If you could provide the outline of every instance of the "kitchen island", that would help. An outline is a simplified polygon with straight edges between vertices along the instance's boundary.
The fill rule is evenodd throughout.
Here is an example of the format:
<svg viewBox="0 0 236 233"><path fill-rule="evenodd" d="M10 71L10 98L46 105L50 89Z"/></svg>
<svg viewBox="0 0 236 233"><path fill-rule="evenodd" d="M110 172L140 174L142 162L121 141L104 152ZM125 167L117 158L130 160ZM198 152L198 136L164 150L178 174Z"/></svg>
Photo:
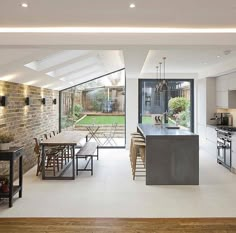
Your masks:
<svg viewBox="0 0 236 233"><path fill-rule="evenodd" d="M145 139L146 143L146 185L199 185L199 136L191 132L185 130L177 129L168 129L164 126L157 125L143 124L138 124L138 131L142 134Z"/></svg>

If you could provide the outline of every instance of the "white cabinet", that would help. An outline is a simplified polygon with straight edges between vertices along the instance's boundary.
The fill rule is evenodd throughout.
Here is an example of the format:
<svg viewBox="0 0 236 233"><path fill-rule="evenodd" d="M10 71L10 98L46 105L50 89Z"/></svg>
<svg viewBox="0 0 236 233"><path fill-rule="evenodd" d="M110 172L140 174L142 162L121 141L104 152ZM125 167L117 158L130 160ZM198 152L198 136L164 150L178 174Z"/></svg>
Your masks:
<svg viewBox="0 0 236 233"><path fill-rule="evenodd" d="M236 108L236 91L217 91L216 94L216 106L220 108L230 108L232 109Z"/></svg>
<svg viewBox="0 0 236 233"><path fill-rule="evenodd" d="M222 108L227 108L228 104L228 91L217 91L216 94L216 106Z"/></svg>
<svg viewBox="0 0 236 233"><path fill-rule="evenodd" d="M205 148L209 154L210 154L214 157L216 158L217 154L217 133L214 126L207 125L206 130L206 140L207 138L206 142L205 146L206 146Z"/></svg>
<svg viewBox="0 0 236 233"><path fill-rule="evenodd" d="M234 135L236 134L232 135L232 156L231 160L232 162L232 166L235 170L236 168L236 135Z"/></svg>
<svg viewBox="0 0 236 233"><path fill-rule="evenodd" d="M222 76L218 77L216 79L216 89L217 93L219 91L228 91L228 77Z"/></svg>
<svg viewBox="0 0 236 233"><path fill-rule="evenodd" d="M208 140L216 144L217 142L217 133L214 126L207 126L206 129L206 136L207 140Z"/></svg>
<svg viewBox="0 0 236 233"><path fill-rule="evenodd" d="M232 159L231 157L232 164L232 166L235 170L236 168L236 137L235 132L232 136Z"/></svg>
<svg viewBox="0 0 236 233"><path fill-rule="evenodd" d="M224 76L217 77L216 80L216 106L219 108L236 108L236 73L232 73Z"/></svg>
<svg viewBox="0 0 236 233"><path fill-rule="evenodd" d="M235 170L236 168L236 152L232 152L231 162L232 164L232 166Z"/></svg>
<svg viewBox="0 0 236 233"><path fill-rule="evenodd" d="M231 73L233 74L229 74L228 79L228 90L236 90L236 73Z"/></svg>

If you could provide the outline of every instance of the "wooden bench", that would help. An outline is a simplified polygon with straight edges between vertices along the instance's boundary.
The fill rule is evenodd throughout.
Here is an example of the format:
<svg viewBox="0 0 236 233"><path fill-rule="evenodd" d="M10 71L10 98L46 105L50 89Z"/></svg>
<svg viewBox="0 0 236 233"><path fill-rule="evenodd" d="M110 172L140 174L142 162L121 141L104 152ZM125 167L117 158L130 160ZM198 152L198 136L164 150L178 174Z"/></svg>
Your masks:
<svg viewBox="0 0 236 233"><path fill-rule="evenodd" d="M98 159L99 154L98 151L98 146L96 142L86 142L84 146L82 146L80 150L76 153L76 175L78 175L78 171L91 171L91 175L93 175L93 157L97 157L97 161ZM79 169L78 164L78 159L82 158L86 159L88 158L89 156L89 158L84 168L83 169ZM90 169L86 167L88 167L89 163L91 163ZM97 153L95 156L94 154L97 149Z"/></svg>

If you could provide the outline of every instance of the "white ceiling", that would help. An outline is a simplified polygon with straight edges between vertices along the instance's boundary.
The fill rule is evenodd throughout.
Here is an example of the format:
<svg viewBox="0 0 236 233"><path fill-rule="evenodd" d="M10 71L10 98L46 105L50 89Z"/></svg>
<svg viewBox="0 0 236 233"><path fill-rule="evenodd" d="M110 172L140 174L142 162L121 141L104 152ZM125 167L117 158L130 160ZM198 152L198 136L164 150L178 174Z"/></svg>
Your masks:
<svg viewBox="0 0 236 233"><path fill-rule="evenodd" d="M125 67L127 78L151 78L156 77L156 67L163 57L167 57L166 64L167 78L194 78L202 75L215 75L236 69L236 33L196 33L192 34L178 33L173 34L167 33L69 33L48 33L0 33L0 80L5 80L54 89L63 89L76 84ZM236 28L236 0L221 1L217 0L181 0L175 1L171 0L159 1L148 0L144 1L140 0L135 0L136 8L130 10L129 5L131 1L119 0L121 1L105 0L95 1L89 0L85 1L79 0L42 0L38 1L28 0L29 8L20 7L21 1L10 0L6 1L0 0L0 29L6 27L160 27L217 28ZM24 65L32 62L36 70L31 69ZM227 50L232 51L227 56L223 53Z"/></svg>
<svg viewBox="0 0 236 233"><path fill-rule="evenodd" d="M61 27L65 26L69 27L76 26L102 26L106 27L110 26L115 27L127 26L138 27L236 27L236 4L235 0L197 0L177 0L179 1L167 0L158 1L152 0L136 0L132 1L122 0L68 0L42 0L38 1L34 0L25 0L29 5L28 9L20 7L20 3L25 1L7 0L0 0L0 27L9 27L22 26L20 27L44 26L48 27L50 26ZM136 8L130 10L129 5L131 2L135 2Z"/></svg>
<svg viewBox="0 0 236 233"><path fill-rule="evenodd" d="M15 82L47 88L59 90L72 86L114 71L124 68L124 61L122 52L117 50L101 51L95 50L91 51L87 50L62 50L30 49L0 49L0 54L6 55L6 60L3 56L0 65L0 80Z"/></svg>

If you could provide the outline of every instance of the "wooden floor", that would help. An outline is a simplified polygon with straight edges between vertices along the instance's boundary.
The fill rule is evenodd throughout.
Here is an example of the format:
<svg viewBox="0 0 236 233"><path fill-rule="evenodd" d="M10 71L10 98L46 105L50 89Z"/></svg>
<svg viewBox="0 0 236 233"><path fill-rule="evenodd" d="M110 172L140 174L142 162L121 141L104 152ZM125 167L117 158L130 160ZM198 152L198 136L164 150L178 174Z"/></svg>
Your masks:
<svg viewBox="0 0 236 233"><path fill-rule="evenodd" d="M236 218L205 218L198 219L194 218L190 219L146 219L102 218L0 218L0 232L3 233L68 233L76 232L91 233L99 232L97 233L142 233L146 232L151 233L236 233Z"/></svg>

